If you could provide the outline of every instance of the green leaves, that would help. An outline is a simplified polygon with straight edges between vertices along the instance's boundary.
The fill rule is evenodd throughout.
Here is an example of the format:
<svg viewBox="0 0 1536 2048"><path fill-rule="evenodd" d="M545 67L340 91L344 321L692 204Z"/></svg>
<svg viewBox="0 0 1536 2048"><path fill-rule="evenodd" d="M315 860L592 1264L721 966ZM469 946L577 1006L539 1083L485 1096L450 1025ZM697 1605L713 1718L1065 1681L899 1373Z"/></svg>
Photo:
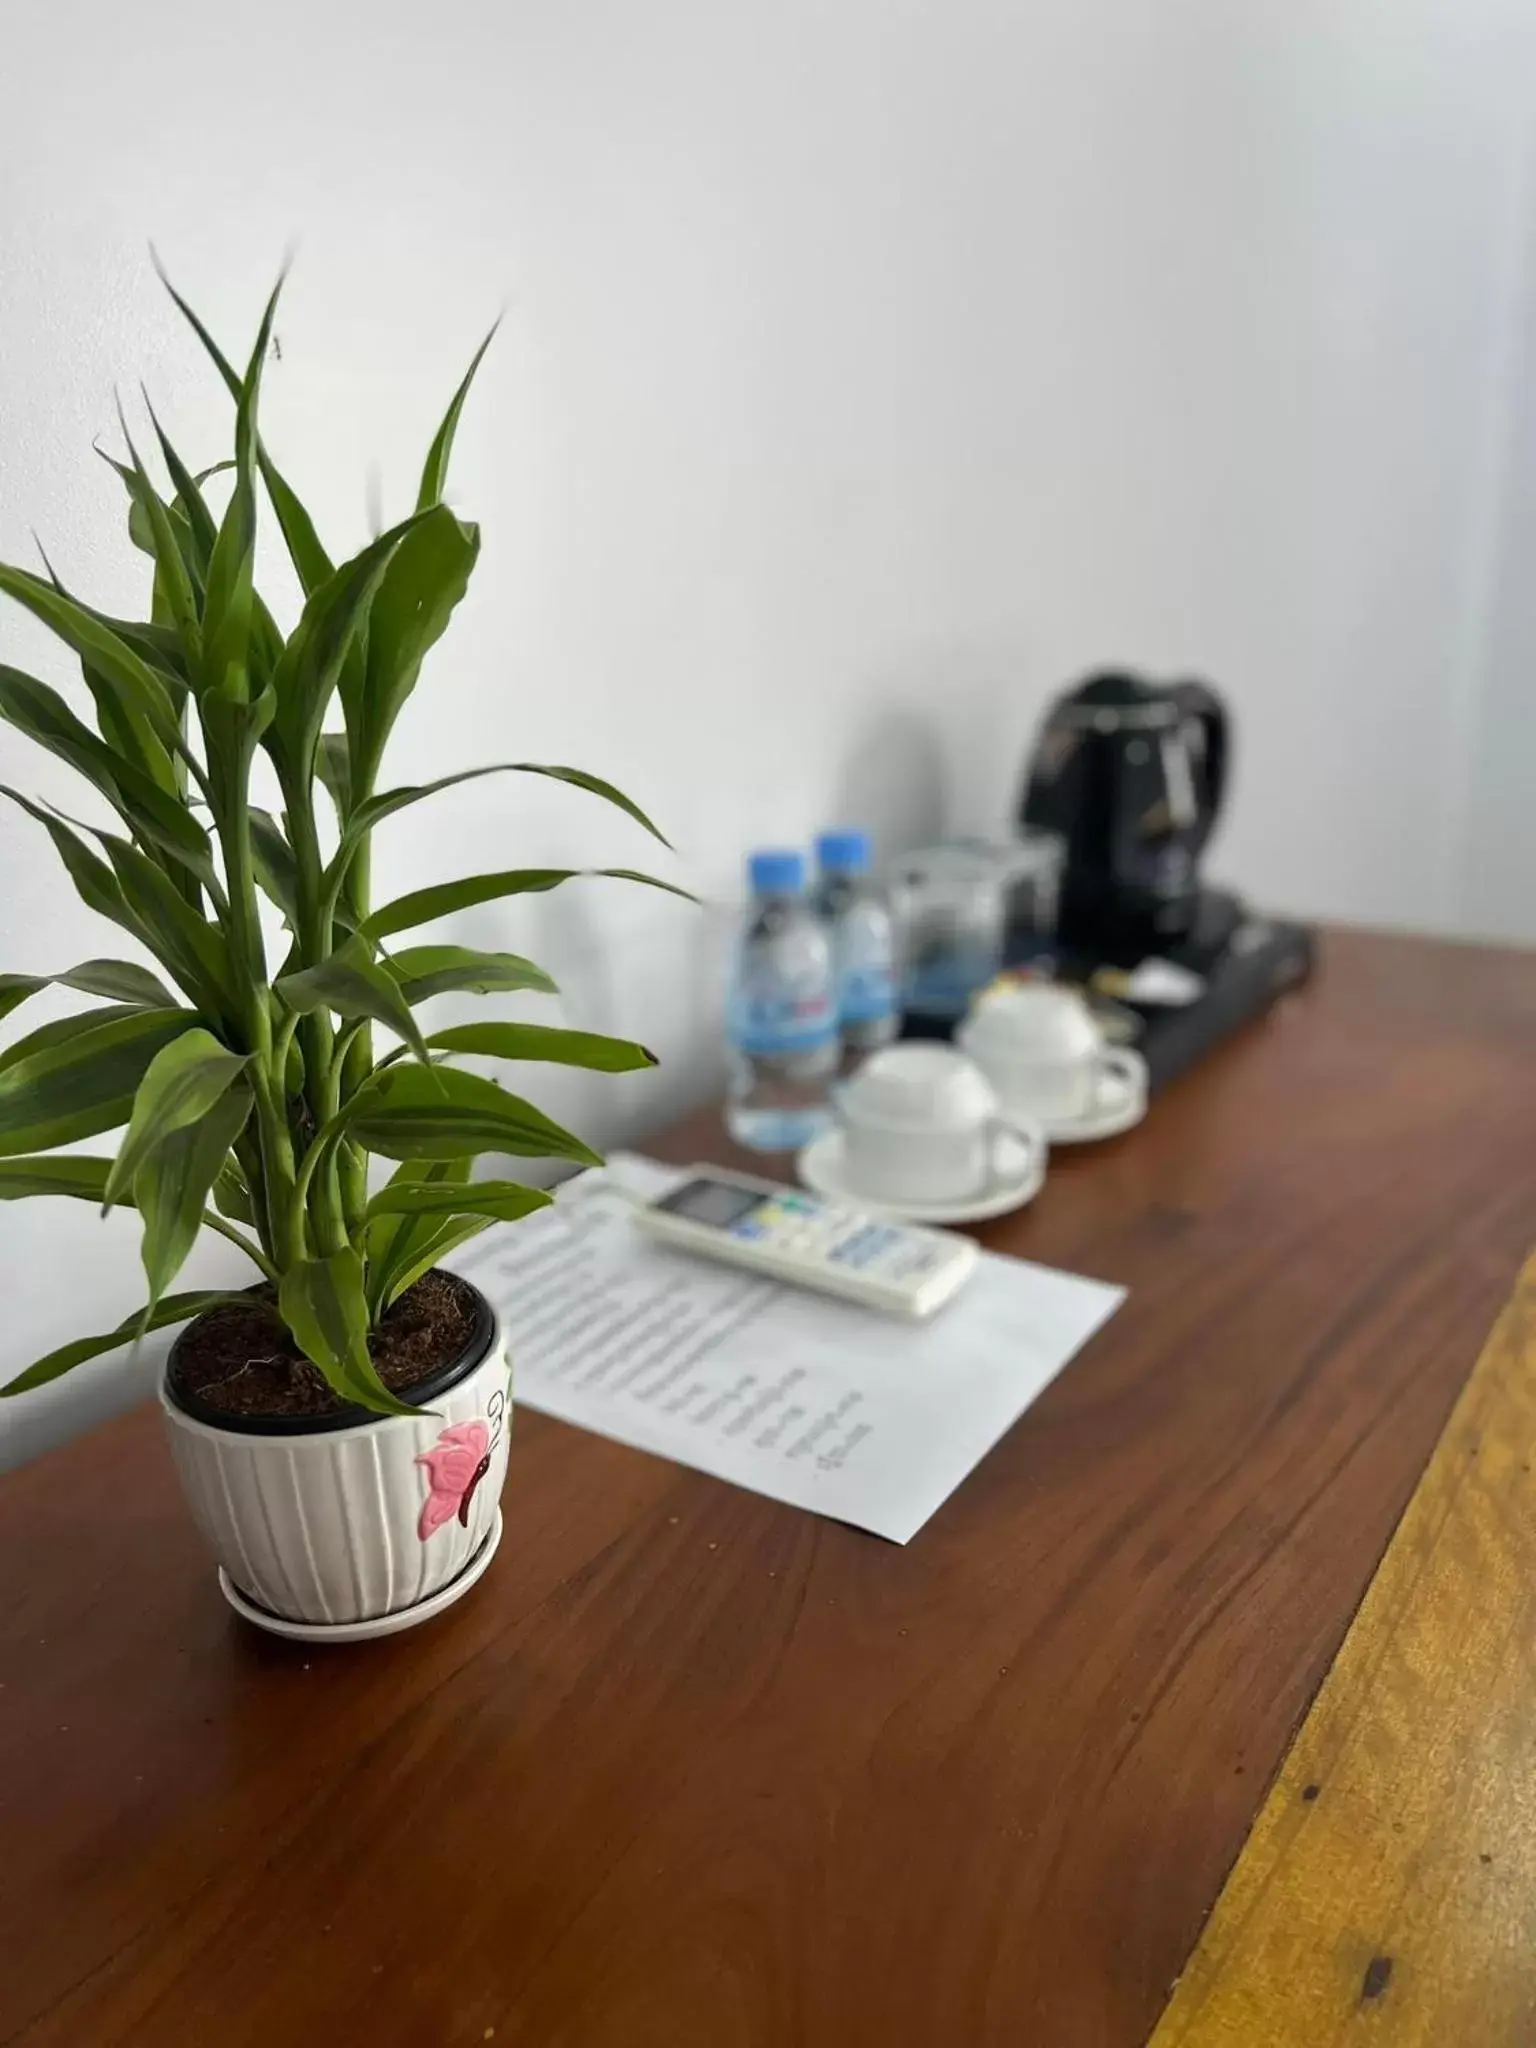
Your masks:
<svg viewBox="0 0 1536 2048"><path fill-rule="evenodd" d="M321 544L309 513L258 442L258 460L263 479L293 564L306 596L313 594L332 573L330 558Z"/></svg>
<svg viewBox="0 0 1536 2048"><path fill-rule="evenodd" d="M455 518L441 503L452 447L463 406L478 366L494 333L494 326L475 354L431 445L423 473L415 509L419 519L394 553L371 607L365 653L348 659L341 683L349 746L349 782L360 791L371 786L385 742L400 709L416 685L425 655L440 637L465 591L479 553L479 529ZM341 808L346 808L337 776L326 778Z"/></svg>
<svg viewBox="0 0 1536 2048"><path fill-rule="evenodd" d="M137 935L141 932L109 867L87 847L74 830L11 787L0 784L0 791L45 827L80 899L92 910Z"/></svg>
<svg viewBox="0 0 1536 2048"><path fill-rule="evenodd" d="M600 796L632 817L663 845L671 846L643 811L613 785L575 769L529 763L503 763L458 772L421 785L405 786L369 797L351 812L337 853L343 857L386 818L407 807L451 787L489 775L504 773L529 773L560 780Z"/></svg>
<svg viewBox="0 0 1536 2048"><path fill-rule="evenodd" d="M508 772L513 764L498 765L456 772L426 784L405 786L371 796L350 811L338 850L338 857L342 857L369 835L378 824L398 811L448 788L492 774Z"/></svg>
<svg viewBox="0 0 1536 2048"><path fill-rule="evenodd" d="M0 1050L0 1073L44 1051L109 1023L129 1018L135 1013L129 1006L105 1006L72 1014L56 1019ZM190 1013L181 1012L182 1025L194 1021Z"/></svg>
<svg viewBox="0 0 1536 2048"><path fill-rule="evenodd" d="M366 656L359 672L355 664L343 680L342 697L350 745L353 787L370 788L385 743L398 712L414 688L426 654L444 632L452 612L464 594L479 552L479 528L461 522L440 504L417 515L394 533L401 537L378 584L369 613Z"/></svg>
<svg viewBox="0 0 1536 2048"><path fill-rule="evenodd" d="M420 510L437 505L442 499L453 442L464 404L478 368L500 324L499 319L489 331L475 352L467 371L456 391L431 446L424 468L416 507Z"/></svg>
<svg viewBox="0 0 1536 2048"><path fill-rule="evenodd" d="M164 1298L152 1310L133 1315L105 1335L74 1340L43 1357L0 1389L0 1398L23 1394L56 1378L88 1359L122 1347L148 1331L187 1321L208 1309L244 1298L226 1291L198 1291Z"/></svg>
<svg viewBox="0 0 1536 2048"><path fill-rule="evenodd" d="M51 984L105 999L0 1047L0 1202L37 1194L134 1206L142 1217L148 1307L120 1329L59 1348L10 1384L20 1392L126 1340L234 1296L167 1293L205 1223L245 1248L277 1287L282 1318L340 1396L387 1415L413 1412L382 1385L368 1352L368 1327L428 1266L478 1230L546 1206L547 1194L508 1179L468 1184L470 1161L487 1151L595 1162L588 1147L529 1103L450 1063L454 1054L557 1063L615 1074L654 1064L642 1046L594 1034L498 1021L425 1035L415 1007L442 993L555 990L549 975L519 954L417 944L387 958L382 943L461 909L554 888L586 871L687 893L632 869L516 868L413 889L369 916L369 834L397 811L486 773L537 775L598 795L660 839L648 816L615 786L580 769L519 760L375 793L385 740L470 584L481 535L442 502L453 445L487 336L454 394L426 456L415 511L337 567L261 440L257 414L282 279L239 372L168 284L235 401L234 461L221 517L151 409L155 443L122 423L127 455L105 455L128 495L128 537L154 564L147 619L115 618L77 599L57 578L0 565L0 587L77 656L89 702L0 664L0 719L80 773L120 820L105 831L0 785L46 831L79 897L158 964L94 957L58 974L0 973L0 1019ZM263 482L305 595L301 620L286 636L255 589L256 495ZM283 797L276 817L255 801L254 762L265 745ZM115 1160L49 1151L126 1125ZM286 961L273 980L264 893L286 921ZM368 1201L369 1152L400 1162L391 1184ZM321 788L336 809L336 850L325 860ZM401 1040L375 1065L375 1024Z"/></svg>
<svg viewBox="0 0 1536 2048"><path fill-rule="evenodd" d="M119 420L129 452L131 468L113 463L127 486L134 505L148 529L151 553L156 563L156 600L177 633L190 666L195 669L201 658L201 627L198 590L194 588L193 569L198 556L189 521L183 513L178 526L151 483L139 457L119 399Z"/></svg>
<svg viewBox="0 0 1536 2048"><path fill-rule="evenodd" d="M612 784L578 769L564 766L519 763L513 765L516 772L529 773L560 781L601 797L627 814L662 844L670 847L670 843L642 810Z"/></svg>
<svg viewBox="0 0 1536 2048"><path fill-rule="evenodd" d="M297 1342L339 1395L384 1414L410 1416L420 1412L397 1398L382 1384L368 1350L369 1311L365 1295L363 1261L350 1247L327 1258L300 1262L284 1273L279 1287L278 1310Z"/></svg>
<svg viewBox="0 0 1536 2048"><path fill-rule="evenodd" d="M112 1162L107 1159L71 1154L58 1157L31 1157L0 1161L0 1200L12 1200L44 1195L65 1196L97 1202L102 1199Z"/></svg>
<svg viewBox="0 0 1536 2048"><path fill-rule="evenodd" d="M386 962L408 1004L414 1006L438 994L455 991L482 993L534 990L545 993L558 993L553 980L532 962L511 953L491 953L447 945L403 948Z"/></svg>
<svg viewBox="0 0 1536 2048"><path fill-rule="evenodd" d="M420 889L401 897L371 914L359 929L371 938L378 939L461 909L506 896L549 891L580 871L567 869L521 869L470 878Z"/></svg>
<svg viewBox="0 0 1536 2048"><path fill-rule="evenodd" d="M298 916L298 878L294 852L275 819L265 810L252 806L248 810L256 882L282 912L291 929L296 925Z"/></svg>
<svg viewBox="0 0 1536 2048"><path fill-rule="evenodd" d="M0 717L79 771L104 795L135 833L165 849L201 881L215 881L208 837L184 803L112 751L76 717L56 691L25 674L0 663Z"/></svg>
<svg viewBox="0 0 1536 2048"><path fill-rule="evenodd" d="M110 1009L56 1021L0 1054L0 1159L45 1150L121 1126L130 1119L136 1091L155 1056L185 1030L192 1018L180 1009L129 1011Z"/></svg>
<svg viewBox="0 0 1536 2048"><path fill-rule="evenodd" d="M387 1307L443 1258L452 1249L488 1228L493 1218L458 1215L446 1220L437 1221L420 1241L402 1239L399 1256L393 1261L382 1295L382 1306ZM408 1241L412 1247L408 1252L403 1248ZM417 1223L426 1224L429 1219L421 1218Z"/></svg>
<svg viewBox="0 0 1536 2048"><path fill-rule="evenodd" d="M134 546L154 560L157 547L155 526L139 495L136 471L97 448L129 491L130 506L127 524L128 535ZM193 577L192 565L197 556L197 548L185 508L179 503L166 504L162 499L161 511L169 525L172 539L186 575ZM207 558L204 552L194 580L199 588L206 569ZM161 607L155 606L157 616Z"/></svg>
<svg viewBox="0 0 1536 2048"><path fill-rule="evenodd" d="M118 890L135 929L188 995L210 1014L228 1016L239 1010L238 996L224 931L204 918L180 895L163 871L137 848L109 836L105 842Z"/></svg>
<svg viewBox="0 0 1536 2048"><path fill-rule="evenodd" d="M308 787L325 711L340 680L346 658L395 553L414 527L438 515L416 515L390 530L336 570L310 594L299 625L279 661L273 679L277 707L274 731L284 756L280 763L291 782L296 776Z"/></svg>
<svg viewBox="0 0 1536 2048"><path fill-rule="evenodd" d="M103 1213L132 1189L132 1200L145 1219L141 1253L150 1286L150 1314L185 1260L202 1226L205 1203L251 1110L251 1094L240 1078L249 1063L247 1057L230 1053L204 1029L193 1026L162 1047L148 1064L134 1097L128 1130L101 1188Z"/></svg>
<svg viewBox="0 0 1536 2048"><path fill-rule="evenodd" d="M174 528L183 521L187 530L185 557L195 583L200 587L206 584L207 571L217 535L217 526L200 488L208 477L234 467L231 462L219 462L194 477L166 434L145 390L144 401L175 492L168 511Z"/></svg>
<svg viewBox="0 0 1536 2048"><path fill-rule="evenodd" d="M489 1226L493 1216L473 1213L480 1198L475 1190L488 1190L486 1202L498 1204L495 1188L514 1189L517 1183L469 1183L470 1158L447 1160L409 1160L398 1166L386 1189L376 1196L362 1234L367 1258L366 1289L372 1315L379 1315L448 1251ZM544 1206L538 1190L522 1189L505 1197L507 1207L523 1198L534 1198L534 1206Z"/></svg>
<svg viewBox="0 0 1536 2048"><path fill-rule="evenodd" d="M174 745L176 733L174 710L162 676L103 619L49 581L13 567L0 564L0 589L26 608L61 639L111 687L127 720L151 727L164 745Z"/></svg>
<svg viewBox="0 0 1536 2048"><path fill-rule="evenodd" d="M215 1177L212 1190L214 1204L219 1213L233 1221L255 1226L257 1220L249 1186L240 1165L232 1158L228 1158Z"/></svg>
<svg viewBox="0 0 1536 2048"><path fill-rule="evenodd" d="M132 1178L133 1199L144 1220L141 1256L150 1288L150 1308L154 1307L187 1258L203 1225L205 1205L229 1159L230 1148L244 1127L252 1106L250 1089L238 1079L196 1119L184 1121L150 1146ZM111 1177L103 1200L111 1198Z"/></svg>
<svg viewBox="0 0 1536 2048"><path fill-rule="evenodd" d="M317 746L315 760L315 775L330 794L339 819L345 820L351 805L351 773L347 736L343 733L322 734Z"/></svg>
<svg viewBox="0 0 1536 2048"><path fill-rule="evenodd" d="M568 880L586 875L639 882L694 901L690 893L669 882L632 870L515 869L471 877L418 890L396 900L370 915L359 929L372 938L380 938L474 905L519 894L545 892Z"/></svg>
<svg viewBox="0 0 1536 2048"><path fill-rule="evenodd" d="M204 654L202 692L239 704L250 697L249 659L252 626L255 612L253 570L256 529L255 487L256 418L263 367L283 280L280 276L265 309L237 402L234 487L210 555L203 618Z"/></svg>
<svg viewBox="0 0 1536 2048"><path fill-rule="evenodd" d="M453 1159L488 1151L570 1159L585 1165L601 1164L600 1156L530 1104L478 1076L448 1068L403 1065L377 1071L342 1113L347 1136L369 1151L396 1159Z"/></svg>
<svg viewBox="0 0 1536 2048"><path fill-rule="evenodd" d="M204 1117L248 1066L248 1056L230 1052L204 1028L194 1026L163 1047L151 1061L136 1092L129 1127L108 1180L103 1203L109 1208L158 1146L176 1132ZM220 1162L215 1162L203 1190L210 1189Z"/></svg>
<svg viewBox="0 0 1536 2048"><path fill-rule="evenodd" d="M386 1186L373 1197L368 1206L368 1218L389 1214L448 1216L472 1214L495 1220L517 1220L554 1202L551 1193L514 1182L485 1180L450 1185L404 1184Z"/></svg>
<svg viewBox="0 0 1536 2048"><path fill-rule="evenodd" d="M395 1295L397 1281L434 1242L442 1226L442 1215L432 1212L417 1216L394 1208L365 1216L360 1240L366 1267L365 1290L371 1317L376 1320ZM390 1189L429 1188L441 1192L462 1187L468 1180L472 1162L468 1156L452 1160L408 1160L398 1165L388 1184Z"/></svg>
<svg viewBox="0 0 1536 2048"><path fill-rule="evenodd" d="M425 1044L399 982L369 958L366 946L354 939L318 966L282 976L275 985L280 996L303 1015L325 1008L347 1018L367 1018L382 1024L404 1039L423 1062L428 1058Z"/></svg>
<svg viewBox="0 0 1536 2048"><path fill-rule="evenodd" d="M175 998L151 972L133 963L111 959L90 960L55 976L33 976L21 974L0 974L0 1018L6 1015L33 994L50 985L65 986L84 993L99 995L117 1003L147 1008L175 1007Z"/></svg>
<svg viewBox="0 0 1536 2048"><path fill-rule="evenodd" d="M513 1060L542 1061L611 1073L633 1071L656 1066L656 1057L640 1044L609 1036L525 1023L489 1021L455 1026L432 1034L427 1041L429 1049Z"/></svg>
<svg viewBox="0 0 1536 2048"><path fill-rule="evenodd" d="M255 433L253 417L251 423L257 462L295 568L307 596L331 574L331 565L306 510L273 464ZM238 405L244 400L245 383L219 348L212 335L186 299L176 289L155 256L156 271L168 294L201 342ZM259 346L264 354L270 318L264 328Z"/></svg>

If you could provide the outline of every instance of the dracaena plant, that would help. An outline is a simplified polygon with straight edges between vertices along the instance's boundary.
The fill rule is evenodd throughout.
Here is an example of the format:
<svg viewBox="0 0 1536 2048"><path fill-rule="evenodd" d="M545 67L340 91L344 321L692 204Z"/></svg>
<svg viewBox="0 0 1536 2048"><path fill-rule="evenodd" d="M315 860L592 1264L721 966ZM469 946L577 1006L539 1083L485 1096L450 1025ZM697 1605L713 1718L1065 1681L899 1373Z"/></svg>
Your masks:
<svg viewBox="0 0 1536 2048"><path fill-rule="evenodd" d="M517 868L424 887L374 908L369 891L370 836L396 814L472 777L505 771L556 778L609 801L659 838L646 816L612 785L574 768L526 762L472 766L424 785L379 786L389 731L465 590L479 551L479 533L442 502L451 446L483 343L431 443L414 512L337 566L261 439L257 408L280 283L241 376L169 284L235 401L234 448L221 517L149 408L168 487L157 484L124 423L125 458L109 458L128 493L130 534L154 562L149 620L111 618L68 592L55 575L0 566L0 587L78 656L94 726L45 683L0 663L0 718L71 766L115 814L111 829L96 829L0 784L48 836L79 896L160 964L96 958L62 973L0 975L0 1016L52 983L105 1000L26 1034L0 1052L0 1198L60 1194L139 1210L149 1301L114 1330L64 1345L10 1381L6 1394L28 1390L140 1333L186 1320L230 1295L167 1291L204 1226L239 1244L271 1287L282 1322L338 1395L381 1412L407 1412L377 1376L367 1337L391 1303L446 1252L494 1220L522 1217L550 1198L512 1179L471 1179L472 1162L487 1153L593 1162L596 1154L520 1096L453 1062L461 1054L621 1071L653 1063L642 1047L614 1038L498 1019L430 1029L416 1009L441 992L552 991L549 977L523 957L401 937L463 907L557 886L576 871ZM305 598L297 625L285 637L252 580L260 493L269 501ZM282 799L278 815L252 800L253 768L265 755ZM112 1157L56 1150L126 1126ZM385 1185L370 1188L370 1157L396 1163Z"/></svg>

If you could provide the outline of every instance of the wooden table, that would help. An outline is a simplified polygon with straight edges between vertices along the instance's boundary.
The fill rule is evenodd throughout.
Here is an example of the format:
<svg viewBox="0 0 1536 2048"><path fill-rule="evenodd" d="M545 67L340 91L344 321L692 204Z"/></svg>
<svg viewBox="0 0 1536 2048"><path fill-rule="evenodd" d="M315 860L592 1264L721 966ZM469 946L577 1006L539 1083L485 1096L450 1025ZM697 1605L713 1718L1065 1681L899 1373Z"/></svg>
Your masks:
<svg viewBox="0 0 1536 2048"><path fill-rule="evenodd" d="M1133 2048L1147 2040L1536 1232L1536 957L1339 933L1311 987L1161 1098L1143 1130L1058 1162L1033 1208L982 1233L989 1244L1130 1285L1130 1301L908 1548L898 1548L527 1414L518 1423L501 1556L473 1596L422 1632L347 1651L312 1652L257 1635L227 1613L183 1512L153 1412L127 1415L0 1483L0 2043L233 2048L298 2040L424 2048L493 2040L501 2048ZM731 1156L704 1116L665 1140L669 1157Z"/></svg>

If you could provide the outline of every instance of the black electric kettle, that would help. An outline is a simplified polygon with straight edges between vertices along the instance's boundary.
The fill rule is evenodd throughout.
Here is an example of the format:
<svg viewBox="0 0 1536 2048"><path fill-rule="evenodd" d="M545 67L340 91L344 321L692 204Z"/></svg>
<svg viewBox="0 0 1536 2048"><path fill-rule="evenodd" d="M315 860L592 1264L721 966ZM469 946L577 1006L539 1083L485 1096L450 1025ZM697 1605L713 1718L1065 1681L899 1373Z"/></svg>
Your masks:
<svg viewBox="0 0 1536 2048"><path fill-rule="evenodd" d="M1064 952L1125 966L1175 947L1193 931L1200 908L1199 860L1219 815L1228 762L1228 716L1217 695L1202 683L1186 681L1162 685L1125 672L1099 672L1056 701L1042 723L1019 811L1021 824L1057 832L1065 843L1058 930Z"/></svg>

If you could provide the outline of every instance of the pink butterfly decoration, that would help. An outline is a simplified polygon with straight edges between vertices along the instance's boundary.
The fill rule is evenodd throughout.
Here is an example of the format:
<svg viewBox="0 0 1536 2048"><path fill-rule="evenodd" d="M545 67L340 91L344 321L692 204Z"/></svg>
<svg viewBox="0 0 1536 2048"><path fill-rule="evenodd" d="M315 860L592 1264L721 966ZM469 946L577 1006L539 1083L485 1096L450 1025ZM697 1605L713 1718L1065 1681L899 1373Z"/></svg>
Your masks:
<svg viewBox="0 0 1536 2048"><path fill-rule="evenodd" d="M490 1429L485 1421L478 1419L445 1427L433 1449L417 1456L415 1462L427 1469L429 1490L418 1521L418 1535L423 1542L456 1515L462 1525L467 1526L470 1503L474 1490L489 1468Z"/></svg>

